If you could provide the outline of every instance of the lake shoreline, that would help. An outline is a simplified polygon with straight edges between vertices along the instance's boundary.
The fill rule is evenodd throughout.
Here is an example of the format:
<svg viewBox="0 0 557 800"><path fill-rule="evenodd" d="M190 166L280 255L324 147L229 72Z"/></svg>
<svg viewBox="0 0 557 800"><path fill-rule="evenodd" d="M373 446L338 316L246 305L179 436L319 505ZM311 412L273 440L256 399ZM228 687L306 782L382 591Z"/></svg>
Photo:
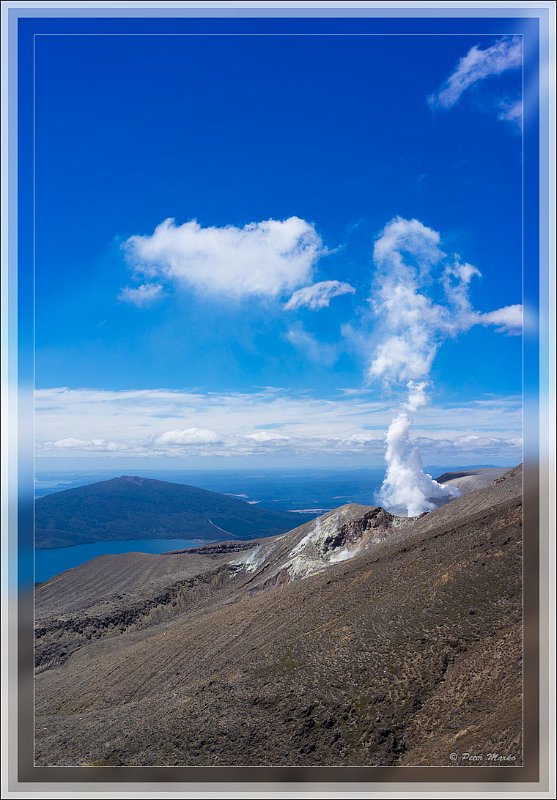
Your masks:
<svg viewBox="0 0 557 800"><path fill-rule="evenodd" d="M178 550L185 550L214 543L221 540L201 538L188 539L174 538L156 538L115 540L73 545L55 548L36 548L34 555L34 587L41 585L68 570L77 567L86 562L107 555L122 555L126 553L136 552L153 555L163 555Z"/></svg>

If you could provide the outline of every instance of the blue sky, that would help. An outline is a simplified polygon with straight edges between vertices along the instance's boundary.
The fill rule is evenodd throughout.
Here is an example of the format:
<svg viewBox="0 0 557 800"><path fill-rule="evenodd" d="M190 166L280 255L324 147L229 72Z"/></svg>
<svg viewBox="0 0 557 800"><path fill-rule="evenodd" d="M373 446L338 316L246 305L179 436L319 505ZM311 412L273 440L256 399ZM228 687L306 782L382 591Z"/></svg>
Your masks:
<svg viewBox="0 0 557 800"><path fill-rule="evenodd" d="M163 463L243 464L251 457L262 463L381 463L384 431L406 390L401 375L369 375L388 321L377 304L380 294L373 246L392 219L418 220L426 230L438 233L441 258L421 288L434 302L441 302L441 270L454 263L471 264L481 272L469 281L470 322L453 331L434 329L435 353L426 375L429 405L416 416L414 431L428 463L514 463L520 459L521 336L505 323L482 315L521 303L521 131L516 109L521 97L521 73L500 36L276 37L38 37L36 47L36 364L38 452L45 459L80 459L100 465L155 457ZM295 291L326 281L329 304L318 308L288 302ZM173 223L155 237L154 230L169 218Z"/></svg>

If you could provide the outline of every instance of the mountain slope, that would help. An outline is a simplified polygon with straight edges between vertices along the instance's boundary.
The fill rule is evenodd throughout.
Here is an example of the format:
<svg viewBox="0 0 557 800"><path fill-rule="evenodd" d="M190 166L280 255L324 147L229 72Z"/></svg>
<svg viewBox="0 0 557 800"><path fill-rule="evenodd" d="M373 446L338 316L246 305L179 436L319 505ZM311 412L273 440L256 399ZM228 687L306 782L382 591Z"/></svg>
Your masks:
<svg viewBox="0 0 557 800"><path fill-rule="evenodd" d="M236 498L186 485L130 476L117 478L51 494L35 501L36 547L57 547L98 541L157 538L202 538L221 540L236 537L246 539L285 532L300 522L300 515L263 509L248 504Z"/></svg>
<svg viewBox="0 0 557 800"><path fill-rule="evenodd" d="M93 764L450 765L451 752L496 752L510 755L521 764L521 516L521 472L514 470L497 483L403 524L381 509L348 505L282 536L249 544L216 545L164 556L147 556L135 565L132 556L105 557L102 571L94 561L37 588L36 760L38 764ZM70 598L82 587L90 599L78 606ZM291 569L293 560L300 555L311 570ZM107 574L95 596L93 588L100 572ZM350 556L336 563L330 556L348 551ZM147 563L151 558L157 566L149 577Z"/></svg>
<svg viewBox="0 0 557 800"><path fill-rule="evenodd" d="M447 472L435 479L439 483L457 488L463 494L490 486L494 481L500 478L508 472L508 468L504 467L489 467L456 472Z"/></svg>

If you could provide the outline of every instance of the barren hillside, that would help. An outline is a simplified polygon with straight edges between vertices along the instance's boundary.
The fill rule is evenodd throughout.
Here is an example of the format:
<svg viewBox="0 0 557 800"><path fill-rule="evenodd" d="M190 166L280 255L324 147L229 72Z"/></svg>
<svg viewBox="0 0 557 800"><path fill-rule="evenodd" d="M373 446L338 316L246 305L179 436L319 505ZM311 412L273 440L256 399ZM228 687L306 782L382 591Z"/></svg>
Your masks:
<svg viewBox="0 0 557 800"><path fill-rule="evenodd" d="M61 575L37 588L36 760L38 764L179 765L386 765L397 764L448 765L451 751L499 751L521 758L521 629L522 508L520 470L513 470L496 482L414 520L396 518L381 509L353 505L340 508L287 534L254 542L236 542L165 555L105 556Z"/></svg>

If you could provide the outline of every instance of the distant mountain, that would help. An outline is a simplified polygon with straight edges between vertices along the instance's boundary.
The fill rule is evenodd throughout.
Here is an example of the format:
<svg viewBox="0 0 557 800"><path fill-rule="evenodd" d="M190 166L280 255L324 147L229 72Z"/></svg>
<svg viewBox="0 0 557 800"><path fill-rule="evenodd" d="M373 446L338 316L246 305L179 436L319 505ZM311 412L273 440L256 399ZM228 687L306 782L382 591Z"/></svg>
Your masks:
<svg viewBox="0 0 557 800"><path fill-rule="evenodd" d="M35 500L35 542L37 548L50 548L109 540L191 538L221 540L234 538L249 539L282 533L315 516L272 511L250 505L240 499L186 485L132 476L121 477L55 493Z"/></svg>

